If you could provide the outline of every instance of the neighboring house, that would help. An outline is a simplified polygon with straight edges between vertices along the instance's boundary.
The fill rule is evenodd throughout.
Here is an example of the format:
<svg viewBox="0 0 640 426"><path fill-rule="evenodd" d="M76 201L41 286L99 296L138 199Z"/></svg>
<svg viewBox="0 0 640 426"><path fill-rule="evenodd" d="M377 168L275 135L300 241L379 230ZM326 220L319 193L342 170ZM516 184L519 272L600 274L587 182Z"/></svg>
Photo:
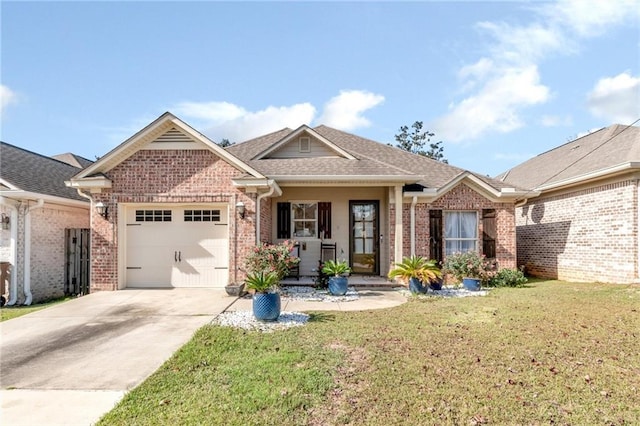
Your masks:
<svg viewBox="0 0 640 426"><path fill-rule="evenodd" d="M0 231L0 259L4 267L11 265L2 289L9 292L8 304L29 304L65 295L87 292L80 287L83 282L88 285L88 275L89 200L79 195L77 191L66 186L65 182L80 171L82 166L89 165L91 161L69 154L64 154L57 159L40 155L3 142L0 145L0 213L3 225ZM84 253L79 253L83 243L85 247Z"/></svg>
<svg viewBox="0 0 640 426"><path fill-rule="evenodd" d="M639 277L640 238L638 234L640 177L640 128L620 125L612 125L541 154L517 166L498 177L503 182L531 189L518 204L516 212L518 264L525 265L528 273L536 276L566 280L623 283L637 282Z"/></svg>
<svg viewBox="0 0 640 426"><path fill-rule="evenodd" d="M469 249L478 250L497 258L502 267L516 267L514 201L525 193L498 181L325 126L285 129L223 149L170 113L166 113L71 179L67 184L82 191L92 198L92 289L113 290L129 287L172 287L221 286L244 280L243 262L249 251L259 242L276 242L291 238L300 243L301 275L313 275L321 255L321 243L334 245L336 258L347 260L357 274L386 275L391 264L412 253L441 259L446 253Z"/></svg>

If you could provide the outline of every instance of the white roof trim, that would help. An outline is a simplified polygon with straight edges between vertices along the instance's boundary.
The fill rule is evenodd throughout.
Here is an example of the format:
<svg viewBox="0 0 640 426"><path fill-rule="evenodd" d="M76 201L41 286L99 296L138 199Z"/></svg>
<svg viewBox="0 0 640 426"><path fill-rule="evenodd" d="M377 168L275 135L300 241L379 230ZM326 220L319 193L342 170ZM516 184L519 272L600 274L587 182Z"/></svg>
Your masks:
<svg viewBox="0 0 640 426"><path fill-rule="evenodd" d="M446 184L439 188L426 188L422 191L409 191L404 193L402 197L407 198L413 197L426 198L427 202L431 202L446 194L460 183L471 184L470 187L482 194L489 199L495 202L500 202L504 201L515 200L527 194L535 195L535 192L518 190L509 187L500 189L496 189L468 171L464 171L458 175Z"/></svg>
<svg viewBox="0 0 640 426"><path fill-rule="evenodd" d="M335 181L345 182L346 181L352 181L356 183L364 181L368 182L372 181L379 182L387 182L395 184L400 183L415 183L420 177L420 176L413 175L383 176L375 175L275 175L270 177L279 182L288 182L303 181L307 182L320 181L330 182Z"/></svg>
<svg viewBox="0 0 640 426"><path fill-rule="evenodd" d="M254 169L231 154L202 134L198 132L190 126L169 112L166 112L155 120L119 145L90 166L83 170L71 179L72 182L87 178L98 173L103 173L108 171L128 158L147 144L173 127L174 127L187 134L195 140L205 145L213 152L224 160L246 173L259 178L264 178L264 176Z"/></svg>
<svg viewBox="0 0 640 426"><path fill-rule="evenodd" d="M318 133L313 129L306 125L302 125L279 141L275 143L265 150L256 155L252 160L258 160L262 159L271 153L278 150L278 149L303 133L307 133L314 137L334 151L348 159L354 160L358 159L336 145L326 138Z"/></svg>
<svg viewBox="0 0 640 426"><path fill-rule="evenodd" d="M81 207L88 208L90 204L88 201L75 200L67 198L32 192L19 190L15 191L8 191L0 191L0 196L10 199L17 200L29 200L36 201L40 199L52 204L67 206Z"/></svg>
<svg viewBox="0 0 640 426"><path fill-rule="evenodd" d="M68 187L84 189L95 188L112 188L112 181L103 175L99 176L91 176L77 180L73 179L70 181L65 181L65 185Z"/></svg>
<svg viewBox="0 0 640 426"><path fill-rule="evenodd" d="M596 171L553 182L545 185L541 185L535 189L539 192L546 191L554 189L586 183L590 181L602 178L609 177L619 174L640 169L640 162L627 162Z"/></svg>
<svg viewBox="0 0 640 426"><path fill-rule="evenodd" d="M19 188L4 179L0 178L0 185L4 186L12 190L19 190Z"/></svg>

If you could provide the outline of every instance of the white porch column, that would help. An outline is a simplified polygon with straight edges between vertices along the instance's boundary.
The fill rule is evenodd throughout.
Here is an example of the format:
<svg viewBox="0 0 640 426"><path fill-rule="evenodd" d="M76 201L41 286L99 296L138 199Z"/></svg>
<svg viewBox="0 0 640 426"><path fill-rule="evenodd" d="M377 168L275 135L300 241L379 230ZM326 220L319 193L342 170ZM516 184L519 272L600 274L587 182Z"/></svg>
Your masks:
<svg viewBox="0 0 640 426"><path fill-rule="evenodd" d="M395 247L394 252L394 262L402 262L403 246L403 229L402 220L403 208L402 189L402 185L397 185L394 187L395 217L395 239L394 243Z"/></svg>

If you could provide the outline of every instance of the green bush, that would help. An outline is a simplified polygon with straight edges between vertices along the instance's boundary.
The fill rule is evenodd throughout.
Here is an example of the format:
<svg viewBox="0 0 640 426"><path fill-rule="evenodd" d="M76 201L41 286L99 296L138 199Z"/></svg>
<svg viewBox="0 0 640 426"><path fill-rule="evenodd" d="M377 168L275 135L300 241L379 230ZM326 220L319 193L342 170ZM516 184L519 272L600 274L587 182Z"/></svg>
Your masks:
<svg viewBox="0 0 640 426"><path fill-rule="evenodd" d="M524 274L521 270L515 269L503 268L498 271L494 277L490 279L487 285L491 287L521 287L528 281Z"/></svg>

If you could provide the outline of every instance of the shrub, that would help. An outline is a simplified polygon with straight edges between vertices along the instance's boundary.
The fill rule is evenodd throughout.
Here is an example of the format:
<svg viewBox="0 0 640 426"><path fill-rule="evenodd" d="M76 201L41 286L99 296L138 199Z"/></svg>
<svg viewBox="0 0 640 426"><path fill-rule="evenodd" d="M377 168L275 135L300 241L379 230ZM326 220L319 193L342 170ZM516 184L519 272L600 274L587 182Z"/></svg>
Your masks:
<svg viewBox="0 0 640 426"><path fill-rule="evenodd" d="M464 277L481 279L482 284L487 284L497 272L497 263L495 259L489 259L485 256L473 251L461 253L455 253L446 257L443 264L444 273L452 275L460 283Z"/></svg>
<svg viewBox="0 0 640 426"><path fill-rule="evenodd" d="M245 261L245 266L247 270L248 274L253 274L273 272L277 275L279 280L283 278L288 274L289 270L300 262L299 258L291 254L295 243L292 241L287 240L279 244L271 244L261 243L252 249L251 253L247 257Z"/></svg>
<svg viewBox="0 0 640 426"><path fill-rule="evenodd" d="M491 287L521 287L528 281L524 274L521 270L515 269L503 268L498 271L494 277L490 279L487 285Z"/></svg>

